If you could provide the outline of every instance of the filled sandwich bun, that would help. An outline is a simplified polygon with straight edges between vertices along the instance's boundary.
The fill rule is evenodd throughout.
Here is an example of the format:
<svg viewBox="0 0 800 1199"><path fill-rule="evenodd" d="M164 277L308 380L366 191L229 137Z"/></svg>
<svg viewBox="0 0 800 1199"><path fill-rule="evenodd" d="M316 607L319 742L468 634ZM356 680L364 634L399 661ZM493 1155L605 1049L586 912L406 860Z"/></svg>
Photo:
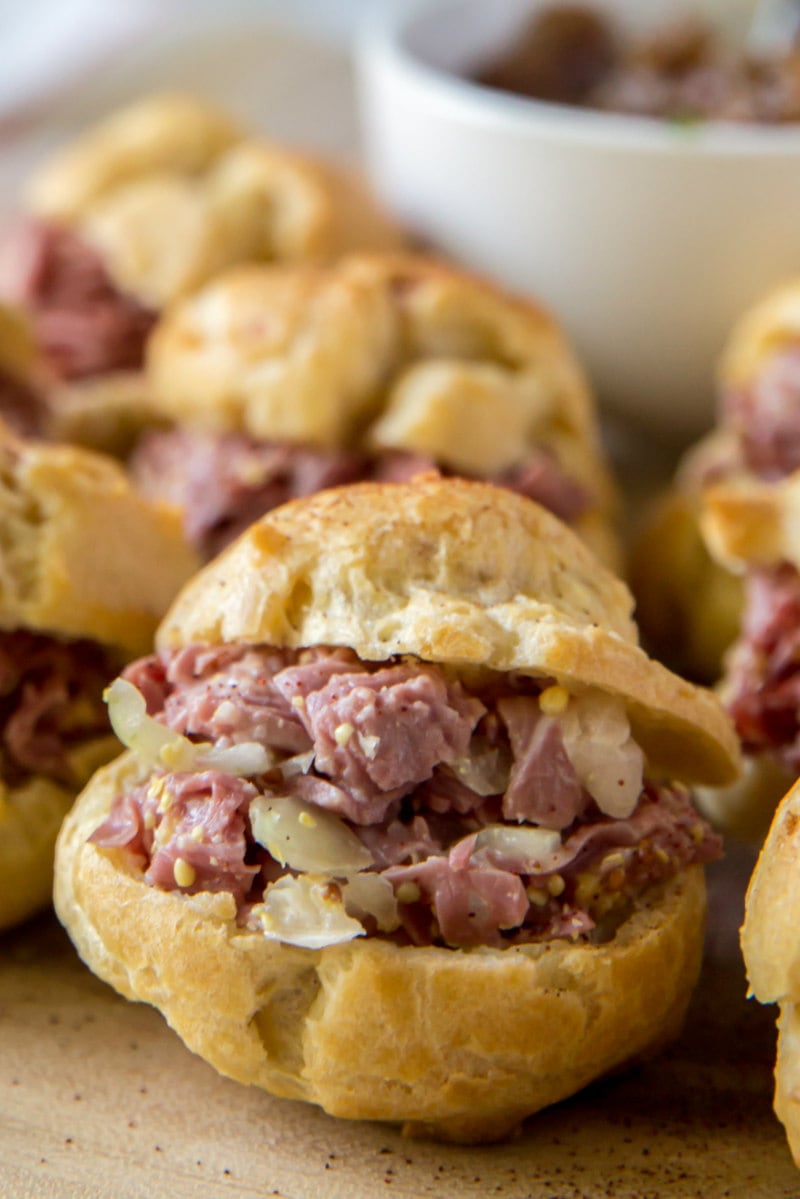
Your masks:
<svg viewBox="0 0 800 1199"><path fill-rule="evenodd" d="M346 257L328 268L243 266L221 276L191 298L171 308L155 328L148 350L148 375L157 415L172 428L147 434L130 458L131 473L145 494L173 502L185 513L187 535L202 554L209 557L271 507L321 488L361 480L398 481L424 470L490 480L529 495L572 524L606 560L616 561L615 494L601 448L592 396L578 361L559 327L537 304L507 295L487 282L435 260L411 255L368 254Z"/></svg>
<svg viewBox="0 0 800 1199"><path fill-rule="evenodd" d="M744 599L739 632L726 656L718 690L740 736L744 759L744 774L733 786L697 794L704 811L722 828L746 839L761 840L769 827L776 804L800 773L800 470L777 482L739 479L707 488L701 522L704 539L716 562L741 579Z"/></svg>
<svg viewBox="0 0 800 1199"><path fill-rule="evenodd" d="M16 924L50 902L55 835L68 806L97 766L119 752L102 699L103 689L127 661L149 648L157 621L196 565L172 513L154 508L135 493L119 465L87 451L27 444L0 428L0 836L0 929Z"/></svg>
<svg viewBox="0 0 800 1199"><path fill-rule="evenodd" d="M777 808L748 888L741 939L751 992L760 1002L779 1004L778 1036L774 1101L776 1114L785 1127L790 1149L796 1164L800 1165L800 982L797 930L800 911L800 783L796 782Z"/></svg>
<svg viewBox="0 0 800 1199"><path fill-rule="evenodd" d="M412 1133L463 1141L499 1139L528 1115L666 1042L679 1028L700 965L704 908L703 863L719 855L720 841L692 808L685 782L725 783L739 767L736 737L715 697L673 675L638 648L629 592L569 529L535 502L491 485L433 475L392 486L364 482L293 502L267 514L183 590L159 629L156 654L131 665L109 691L112 721L130 751L94 776L64 824L57 853L56 910L89 967L123 994L156 1005L187 1045L227 1076L347 1117L401 1122Z"/></svg>
<svg viewBox="0 0 800 1199"><path fill-rule="evenodd" d="M774 289L745 313L730 333L717 369L718 411L716 427L684 456L671 489L656 502L636 541L630 575L637 602L637 617L647 643L664 659L690 675L710 683L721 675L724 653L739 633L744 597L741 579L727 569L706 543L702 530L706 491L720 484L746 484L750 481L777 482L800 470L800 279Z"/></svg>
<svg viewBox="0 0 800 1199"><path fill-rule="evenodd" d="M118 444L137 410L146 419L146 398L141 371L146 340L159 312L173 300L196 289L219 271L239 261L321 261L354 248L394 247L402 243L398 228L379 209L359 180L338 168L256 137L203 99L168 93L150 95L106 118L59 151L32 176L23 199L24 214L7 228L0 242L0 297L27 312L39 344L55 407L50 435L108 447L109 408L123 428L114 434Z"/></svg>

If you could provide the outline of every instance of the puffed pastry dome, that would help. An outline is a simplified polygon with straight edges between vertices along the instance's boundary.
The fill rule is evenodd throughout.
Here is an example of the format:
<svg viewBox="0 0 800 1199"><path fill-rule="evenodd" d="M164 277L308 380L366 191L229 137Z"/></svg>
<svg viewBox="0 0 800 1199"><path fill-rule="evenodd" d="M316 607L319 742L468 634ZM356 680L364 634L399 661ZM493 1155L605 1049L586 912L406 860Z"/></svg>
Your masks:
<svg viewBox="0 0 800 1199"><path fill-rule="evenodd" d="M560 521L528 499L491 485L428 475L403 485L357 484L296 501L265 515L186 587L159 628L156 654L131 666L109 693L128 753L93 778L64 825L58 848L56 908L86 964L125 996L155 1004L187 1044L226 1075L281 1095L315 1102L334 1115L402 1122L408 1131L468 1142L505 1136L522 1118L625 1062L655 1050L679 1028L700 963L704 901L702 864L719 850L678 780L724 783L738 770L737 742L716 697L673 675L638 648L629 592Z"/></svg>

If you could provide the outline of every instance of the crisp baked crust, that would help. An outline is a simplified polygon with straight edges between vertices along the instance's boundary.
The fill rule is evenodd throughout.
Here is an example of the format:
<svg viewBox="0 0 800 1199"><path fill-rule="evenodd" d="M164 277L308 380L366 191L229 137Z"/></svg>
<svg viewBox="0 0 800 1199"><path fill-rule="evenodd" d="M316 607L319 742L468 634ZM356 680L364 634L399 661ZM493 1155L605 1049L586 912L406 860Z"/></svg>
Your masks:
<svg viewBox="0 0 800 1199"><path fill-rule="evenodd" d="M121 467L108 458L71 447L23 442L0 429L0 629L24 628L71 637L86 637L109 644L132 655L148 650L156 624L180 585L193 573L197 560L184 541L176 512L147 503L134 491Z"/></svg>
<svg viewBox="0 0 800 1199"><path fill-rule="evenodd" d="M403 241L396 224L381 211L362 184L343 171L293 151L251 137L219 110L189 95L151 95L109 117L65 148L32 179L27 200L35 213L73 225L99 252L118 288L157 308L194 289L221 270L241 260L282 261L324 259L357 247L396 247Z"/></svg>
<svg viewBox="0 0 800 1199"><path fill-rule="evenodd" d="M690 867L665 887L648 892L611 941L601 945L556 941L503 950L407 948L373 937L313 952L284 945L236 926L233 896L208 892L190 897L149 887L123 852L97 849L86 839L108 813L113 797L147 775L127 754L95 776L65 821L57 848L55 907L87 965L124 995L156 1005L186 1044L224 1074L283 1096L313 1101L333 1115L404 1122L410 1132L460 1141L492 1140L509 1133L525 1116L571 1093L598 1076L659 1046L678 1030L700 965L704 906L703 868Z"/></svg>
<svg viewBox="0 0 800 1199"><path fill-rule="evenodd" d="M11 787L0 784L0 930L14 926L50 904L53 885L53 861L56 838L63 819L70 807L81 784L87 780L96 768L107 762L118 753L119 743L110 735L89 741L73 754L77 785L69 787L42 777L32 777L19 786Z"/></svg>
<svg viewBox="0 0 800 1199"><path fill-rule="evenodd" d="M230 118L205 101L178 93L156 93L148 96L112 114L84 132L73 142L61 148L31 178L26 193L27 205L40 215L69 222L82 218L98 198L145 173L161 170L173 170L188 174L200 172L242 136L241 130Z"/></svg>
<svg viewBox="0 0 800 1199"><path fill-rule="evenodd" d="M177 589L197 567L194 555L185 545L176 513L147 504L134 492L121 468L112 461L83 450L25 442L0 429L0 630L26 629L72 638L89 638L115 648L123 658L147 651L157 623ZM72 788L35 775L23 785L11 788L0 783L0 928L10 926L47 904L51 894L53 850L59 824L75 795L95 767L113 756L119 745L111 736L87 742L74 752Z"/></svg>
<svg viewBox="0 0 800 1199"><path fill-rule="evenodd" d="M160 627L156 642L164 649L192 643L258 642L294 648L324 644L350 646L363 660L382 660L394 654L411 654L428 661L555 677L572 689L594 685L625 699L634 734L656 775L715 784L732 781L739 769L738 745L731 725L713 694L691 685L648 657L638 645L630 592L567 527L538 505L514 493L490 485L428 475L407 484L362 484L321 493L279 508L266 515L185 587Z"/></svg>
<svg viewBox="0 0 800 1199"><path fill-rule="evenodd" d="M692 678L712 684L720 676L724 652L738 635L742 605L742 586L740 578L711 556L700 527L702 497L698 491L677 485L665 492L653 503L631 546L628 576L636 601L637 622L649 649L673 668Z"/></svg>
<svg viewBox="0 0 800 1199"><path fill-rule="evenodd" d="M800 1013L796 1002L787 1001L780 1004L775 1079L774 1107L776 1114L785 1127L789 1146L796 1165L800 1166Z"/></svg>
<svg viewBox="0 0 800 1199"><path fill-rule="evenodd" d="M791 998L800 1002L800 951L796 934L800 901L800 787L796 783L787 793L776 810L748 888L742 937L742 946L752 992L762 1002L784 1001Z"/></svg>
<svg viewBox="0 0 800 1199"><path fill-rule="evenodd" d="M800 340L800 280L795 279L768 292L764 298L745 312L729 335L718 365L718 379L724 387L739 388L748 386L758 373L765 358L786 345L796 345Z"/></svg>
<svg viewBox="0 0 800 1199"><path fill-rule="evenodd" d="M800 1165L800 972L797 931L800 897L800 785L795 783L777 809L748 887L741 940L751 991L762 1002L778 1002L780 1009L776 1067L775 1111L785 1128L794 1160Z"/></svg>
<svg viewBox="0 0 800 1199"><path fill-rule="evenodd" d="M190 299L173 307L157 325L148 346L148 372L155 404L169 420L221 432L240 431L262 440L285 440L332 448L406 451L427 455L456 473L487 476L519 466L536 450L545 450L588 494L587 514L576 524L602 554L613 559L611 520L616 498L601 450L592 399L584 375L561 331L541 308L503 293L495 286L441 262L411 255L361 254L326 269L240 267L224 274Z"/></svg>
<svg viewBox="0 0 800 1199"><path fill-rule="evenodd" d="M704 505L700 523L705 541L715 558L729 570L740 572L747 566L764 567L787 561L800 570L800 539L797 532L800 527L800 471L796 471L778 482L761 482L754 478L739 479L727 485L720 484L707 490L704 495Z"/></svg>

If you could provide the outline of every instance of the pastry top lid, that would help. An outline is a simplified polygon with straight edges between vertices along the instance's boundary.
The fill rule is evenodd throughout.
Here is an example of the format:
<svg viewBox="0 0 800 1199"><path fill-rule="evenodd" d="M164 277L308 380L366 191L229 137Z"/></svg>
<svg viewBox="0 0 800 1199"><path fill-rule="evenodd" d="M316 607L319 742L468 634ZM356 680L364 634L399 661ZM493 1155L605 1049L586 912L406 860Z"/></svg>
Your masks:
<svg viewBox="0 0 800 1199"><path fill-rule="evenodd" d="M552 678L574 689L596 687L624 698L635 736L647 755L652 773L715 784L731 780L738 770L738 747L734 732L716 697L669 672L639 648L629 589L609 572L575 534L540 506L512 492L481 483L423 475L406 484L365 483L316 494L269 512L185 587L159 628L159 648L242 641L294 648L322 645L351 647L362 659L377 661L404 654L466 670L480 668Z"/></svg>

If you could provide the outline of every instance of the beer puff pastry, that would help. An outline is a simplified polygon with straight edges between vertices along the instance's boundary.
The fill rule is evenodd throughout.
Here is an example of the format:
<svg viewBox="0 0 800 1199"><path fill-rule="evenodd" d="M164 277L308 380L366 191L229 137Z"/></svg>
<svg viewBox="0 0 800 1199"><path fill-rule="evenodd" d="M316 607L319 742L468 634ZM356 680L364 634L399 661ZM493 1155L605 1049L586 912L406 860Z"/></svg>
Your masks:
<svg viewBox="0 0 800 1199"><path fill-rule="evenodd" d="M347 170L259 138L199 97L167 93L150 95L107 117L54 155L31 179L24 196L25 217L9 227L0 243L0 295L29 313L46 366L54 416L47 435L117 452L129 443L129 426L147 427L152 420L140 370L144 344L157 313L234 263L323 261L355 248L396 248L404 240L396 224L382 212L361 180Z"/></svg>
<svg viewBox="0 0 800 1199"><path fill-rule="evenodd" d="M84 450L25 443L2 428L0 435L0 668L2 675L2 739L0 743L0 929L18 922L47 904L51 891L54 842L60 822L78 790L98 765L112 757L118 747L100 703L102 688L125 661L148 648L157 622L178 588L195 569L195 558L185 545L173 513L148 505L135 493L118 464Z"/></svg>
<svg viewBox="0 0 800 1199"><path fill-rule="evenodd" d="M489 1140L505 1135L525 1116L664 1042L680 1025L701 958L704 891L699 859L642 888L612 933L595 938L562 932L542 939L496 935L485 945L467 932L455 944L431 924L432 943L410 943L398 935L324 935L314 943L276 930L267 912L259 926L251 900L241 907L224 884L194 885L194 869L182 860L160 886L144 874L146 862L116 834L101 844L96 834L125 795L163 796L171 784L206 786L200 776L166 774L142 753L143 743L95 776L66 821L58 845L56 909L87 964L125 996L155 1004L189 1047L227 1075L281 1095L315 1102L336 1116L401 1121L409 1132L462 1141ZM638 648L629 592L567 527L532 501L487 484L424 475L407 485L356 484L296 501L270 512L186 587L159 628L159 656L135 668L146 673L171 661L207 711L201 680L212 658L227 671L243 643L264 657L287 655L293 670L358 669L358 680L385 680L376 708L388 703L389 678L439 675L483 695L546 684L541 709L565 711L583 695L620 705L653 775L722 784L738 770L737 740L716 698L673 675ZM369 761L385 764L383 742L370 736L354 710L355 728L338 727L335 742L341 748L358 738ZM332 815L311 804L298 822L310 834ZM301 875L271 883L280 895L315 879ZM154 850L167 836L160 811L153 812ZM688 844L706 844L704 828L693 815ZM372 834L397 839L399 822L412 819L401 811L394 824ZM341 905L330 885L319 900L326 912ZM227 718L243 697L236 687L219 715ZM404 701L396 719L411 722L415 703ZM186 832L185 854L207 835ZM306 761L306 785L325 785ZM397 894L413 906L421 892L413 887ZM246 791L250 783L229 777L223 786ZM176 819L176 805L162 804L168 822ZM555 885L534 900L564 893ZM211 869L223 846L212 845ZM524 825L504 825L515 837Z"/></svg>
<svg viewBox="0 0 800 1199"><path fill-rule="evenodd" d="M800 989L798 982L797 924L800 913L800 899L798 859L800 852L800 786L795 783L778 806L750 882L746 898L744 924L741 931L741 940L751 992L760 1002L779 1004L778 1037L775 1076L774 1109L785 1128L793 1159L800 1167Z"/></svg>
<svg viewBox="0 0 800 1199"><path fill-rule="evenodd" d="M719 363L720 416L718 427L685 457L672 491L661 500L635 551L632 578L643 630L665 656L673 655L688 671L719 682L720 691L732 711L745 749L744 779L730 792L721 791L703 801L704 809L729 830L749 838L763 836L776 802L797 775L792 691L795 669L790 642L797 582L796 497L800 468L800 284L794 281L770 293L744 315L731 334Z"/></svg>
<svg viewBox="0 0 800 1199"><path fill-rule="evenodd" d="M362 456L362 472L376 469L375 460L401 457L451 473L484 478L524 490L573 523L606 560L616 562L615 491L602 454L593 402L584 374L560 329L539 306L508 295L487 282L438 261L407 254L364 254L347 257L327 268L236 267L166 313L150 338L147 367L154 405L162 419L217 438L235 434L260 442L285 443Z"/></svg>

